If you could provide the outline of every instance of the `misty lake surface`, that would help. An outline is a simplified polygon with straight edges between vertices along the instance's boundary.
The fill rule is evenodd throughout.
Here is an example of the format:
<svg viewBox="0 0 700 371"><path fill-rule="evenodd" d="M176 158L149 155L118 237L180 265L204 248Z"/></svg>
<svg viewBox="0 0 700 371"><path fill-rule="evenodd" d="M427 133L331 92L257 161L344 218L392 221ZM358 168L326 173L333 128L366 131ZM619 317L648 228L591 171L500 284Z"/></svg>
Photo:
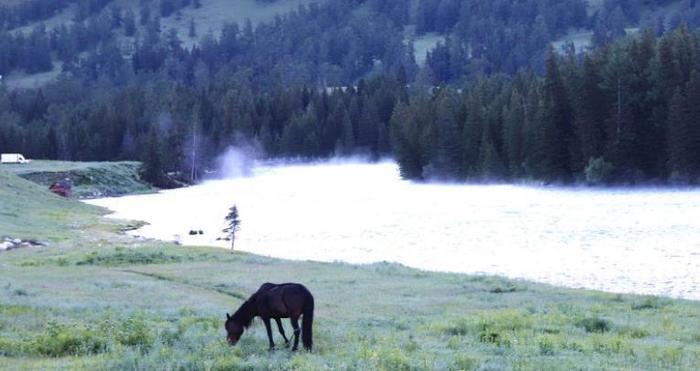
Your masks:
<svg viewBox="0 0 700 371"><path fill-rule="evenodd" d="M197 186L151 194L87 201L113 210L111 217L146 221L151 224L131 233L138 236L166 240L178 240L187 245L227 246L227 242L219 240L227 209L234 204L238 206L242 222L235 249L278 258L359 263L391 261L426 270L500 275L569 287L678 297L700 300L700 190L670 189L603 189L534 187L511 185L455 185L417 184L399 179L397 164L387 162L374 164L331 162L311 165L256 166L250 175L233 179L209 181ZM204 235L188 236L189 230L204 230Z"/></svg>

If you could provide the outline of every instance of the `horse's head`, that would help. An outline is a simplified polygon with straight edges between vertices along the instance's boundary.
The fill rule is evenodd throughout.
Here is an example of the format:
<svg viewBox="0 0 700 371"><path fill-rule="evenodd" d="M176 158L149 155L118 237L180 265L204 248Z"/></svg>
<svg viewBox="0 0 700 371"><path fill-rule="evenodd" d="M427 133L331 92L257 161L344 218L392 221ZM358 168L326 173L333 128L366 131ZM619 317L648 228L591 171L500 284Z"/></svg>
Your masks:
<svg viewBox="0 0 700 371"><path fill-rule="evenodd" d="M225 323L225 328L227 332L227 341L232 345L236 345L243 333L245 328L243 324L240 324L233 320L233 317L227 313L227 319Z"/></svg>

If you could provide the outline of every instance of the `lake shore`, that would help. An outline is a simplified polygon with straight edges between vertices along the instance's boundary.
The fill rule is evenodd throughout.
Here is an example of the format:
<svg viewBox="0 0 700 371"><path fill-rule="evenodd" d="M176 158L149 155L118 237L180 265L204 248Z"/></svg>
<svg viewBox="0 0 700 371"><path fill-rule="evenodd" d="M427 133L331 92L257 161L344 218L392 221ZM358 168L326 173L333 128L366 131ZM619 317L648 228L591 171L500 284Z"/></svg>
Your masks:
<svg viewBox="0 0 700 371"><path fill-rule="evenodd" d="M247 176L226 180L212 180L196 186L153 194L89 201L116 211L110 217L147 221L147 225L130 234L169 241L177 240L186 245L204 245L228 248L228 243L219 240L226 210L235 203L242 212L243 227L237 239L237 249L261 255L289 259L365 264L389 261L428 271L495 275L536 281L566 287L700 299L700 257L693 247L700 238L700 230L692 224L694 210L700 207L700 192L693 189L640 188L594 189L579 187L542 187L511 185L418 184L400 180L394 163L331 162L310 164L265 165L250 169ZM204 231L203 235L188 235L189 230Z"/></svg>

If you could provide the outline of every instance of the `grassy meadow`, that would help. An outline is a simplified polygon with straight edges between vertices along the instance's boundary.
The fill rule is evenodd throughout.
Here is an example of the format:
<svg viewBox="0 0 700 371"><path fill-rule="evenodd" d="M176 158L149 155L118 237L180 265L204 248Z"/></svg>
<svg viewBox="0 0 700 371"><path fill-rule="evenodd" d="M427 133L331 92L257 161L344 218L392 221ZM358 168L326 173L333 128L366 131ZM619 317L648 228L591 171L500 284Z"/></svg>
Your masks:
<svg viewBox="0 0 700 371"><path fill-rule="evenodd" d="M211 248L185 247L128 237L118 232L134 225L104 218L105 210L49 194L44 188L0 169L0 234L21 238L37 238L49 246L0 252L0 369L80 369L255 370L259 369L506 370L692 369L700 363L700 302L566 289L494 277L428 273L388 263L359 266L338 263L292 262ZM264 327L258 319L235 348L225 343L223 325L225 313L234 311L261 283L302 281L315 295L314 351L293 353L283 347L268 353ZM289 335L292 327L285 323ZM282 339L275 333L279 346Z"/></svg>

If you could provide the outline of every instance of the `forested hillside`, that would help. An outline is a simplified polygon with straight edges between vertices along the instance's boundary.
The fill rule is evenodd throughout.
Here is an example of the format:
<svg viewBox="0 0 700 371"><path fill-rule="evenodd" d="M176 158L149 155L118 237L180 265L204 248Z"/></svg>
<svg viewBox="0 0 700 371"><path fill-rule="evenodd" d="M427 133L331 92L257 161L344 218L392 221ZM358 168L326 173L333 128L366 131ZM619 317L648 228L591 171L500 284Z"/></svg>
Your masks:
<svg viewBox="0 0 700 371"><path fill-rule="evenodd" d="M550 49L546 62L546 72L542 78L531 72L523 72L514 77L496 76L479 79L462 92L448 87L430 94L417 95L407 104L400 103L394 111L391 128L395 154L405 177L420 179L428 178L492 180L525 179L565 182L585 180L589 183L662 181L666 179L680 183L697 182L700 172L700 114L697 105L700 100L700 37L683 28L667 33L657 41L650 30L640 37L612 44L580 58L572 54L561 57Z"/></svg>
<svg viewBox="0 0 700 371"><path fill-rule="evenodd" d="M700 21L700 8L694 1L472 0L345 0L305 4L267 21L231 23L211 32L188 15L221 5L218 0L126 1L88 0L53 2L19 0L0 2L0 75L57 72L57 79L35 89L15 89L0 82L0 149L33 157L72 160L145 160L147 177L156 184L163 183L164 173L198 174L230 145L255 145L264 156L313 158L362 152L377 157L395 154L407 178L512 180L524 178L551 181L696 181L699 168L692 157L698 152L692 108L698 39L693 30ZM594 50L552 49L547 45L574 30L591 30ZM416 63L413 41L428 34L444 37L420 66ZM647 30L616 43L630 27ZM71 23L51 24L51 17L71 15ZM259 9L290 0L258 1ZM163 25L189 24L185 29Z"/></svg>

